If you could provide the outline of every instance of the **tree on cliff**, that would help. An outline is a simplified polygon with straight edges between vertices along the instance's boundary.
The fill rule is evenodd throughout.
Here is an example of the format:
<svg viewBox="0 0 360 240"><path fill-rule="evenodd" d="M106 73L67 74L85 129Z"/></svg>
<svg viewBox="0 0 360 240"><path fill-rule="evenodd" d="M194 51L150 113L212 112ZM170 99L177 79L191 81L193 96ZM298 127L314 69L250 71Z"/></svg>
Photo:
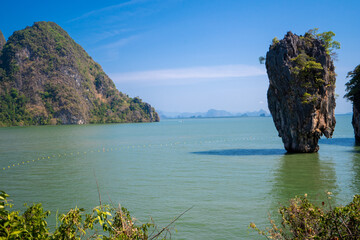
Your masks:
<svg viewBox="0 0 360 240"><path fill-rule="evenodd" d="M334 51L340 49L340 44L338 41L332 40L335 35L335 33L331 31L320 33L318 33L319 28L314 28L309 30L305 33L305 37L310 38L316 39L322 41L323 45L325 48L327 52L332 58L333 60L337 60L337 53ZM259 59L260 64L264 64L266 59L264 56L260 56ZM272 46L273 46L279 42L278 38L274 37L272 41Z"/></svg>
<svg viewBox="0 0 360 240"><path fill-rule="evenodd" d="M347 76L347 78L352 78L346 84L346 90L347 92L344 97L348 99L353 102L353 111L352 124L354 129L355 139L358 144L360 143L360 65L357 65L354 70L349 72Z"/></svg>
<svg viewBox="0 0 360 240"><path fill-rule="evenodd" d="M336 60L337 56L337 53L334 51L340 49L340 43L337 41L333 40L333 38L335 35L335 33L331 31L320 33L318 33L318 28L313 28L315 29L311 29L305 34L305 38L307 36L311 36L311 37L322 41L325 48L327 52L333 59L334 60Z"/></svg>
<svg viewBox="0 0 360 240"><path fill-rule="evenodd" d="M346 90L347 92L344 97L345 97L351 101L358 107L360 107L360 64L357 66L356 66L354 70L349 72L347 75L347 78L352 78L346 84Z"/></svg>

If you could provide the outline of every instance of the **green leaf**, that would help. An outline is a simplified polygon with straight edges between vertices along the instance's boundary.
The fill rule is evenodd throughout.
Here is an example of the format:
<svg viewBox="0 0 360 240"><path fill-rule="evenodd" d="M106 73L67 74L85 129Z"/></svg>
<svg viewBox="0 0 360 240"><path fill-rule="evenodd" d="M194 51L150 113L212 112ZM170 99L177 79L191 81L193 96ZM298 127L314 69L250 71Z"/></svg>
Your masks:
<svg viewBox="0 0 360 240"><path fill-rule="evenodd" d="M15 231L10 234L10 236L13 235L17 235L23 232L21 231L17 230L19 231Z"/></svg>

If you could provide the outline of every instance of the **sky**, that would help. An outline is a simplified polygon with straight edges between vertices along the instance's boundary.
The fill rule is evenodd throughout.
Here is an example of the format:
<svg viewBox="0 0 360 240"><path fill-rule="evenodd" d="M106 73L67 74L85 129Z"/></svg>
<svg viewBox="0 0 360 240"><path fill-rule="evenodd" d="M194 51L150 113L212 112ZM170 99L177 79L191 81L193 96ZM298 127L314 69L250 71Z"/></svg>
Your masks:
<svg viewBox="0 0 360 240"><path fill-rule="evenodd" d="M263 109L268 111L266 95L269 83L264 65L259 64L258 56L265 56L274 37L282 39L288 31L301 35L313 28L319 28L319 32L332 31L337 35L333 38L341 43L341 49L337 51L339 59L335 62L337 77L336 87L337 99L336 114L352 112L352 104L344 99L346 78L347 73L360 63L360 1L356 0L342 1L338 0L280 1L206 0L146 0L100 1L96 0L78 1L37 1L20 1L3 1L0 5L0 28L6 39L15 31L23 29L38 21L52 21L57 23L99 63L114 82L119 90L133 97L138 96L159 110L166 112L205 112L209 109L215 109L238 113Z"/></svg>

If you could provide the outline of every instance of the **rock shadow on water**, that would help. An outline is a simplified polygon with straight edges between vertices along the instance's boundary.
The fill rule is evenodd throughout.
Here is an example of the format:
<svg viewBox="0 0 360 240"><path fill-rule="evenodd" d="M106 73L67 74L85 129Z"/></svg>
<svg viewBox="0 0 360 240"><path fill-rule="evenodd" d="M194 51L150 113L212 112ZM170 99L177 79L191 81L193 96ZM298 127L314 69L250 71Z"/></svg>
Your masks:
<svg viewBox="0 0 360 240"><path fill-rule="evenodd" d="M357 146L354 138L331 138L327 139L319 139L319 144L335 145L339 146L352 147Z"/></svg>
<svg viewBox="0 0 360 240"><path fill-rule="evenodd" d="M207 151L191 152L192 154L205 155L229 156L256 156L254 155L260 156L264 156L283 155L287 152L283 149L225 149L223 150L211 150Z"/></svg>

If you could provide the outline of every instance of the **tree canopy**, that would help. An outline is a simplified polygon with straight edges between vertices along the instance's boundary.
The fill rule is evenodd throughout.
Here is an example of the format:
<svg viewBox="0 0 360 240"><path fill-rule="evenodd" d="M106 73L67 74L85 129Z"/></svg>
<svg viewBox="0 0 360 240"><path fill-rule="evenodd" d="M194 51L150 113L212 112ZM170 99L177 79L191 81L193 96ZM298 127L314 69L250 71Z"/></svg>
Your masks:
<svg viewBox="0 0 360 240"><path fill-rule="evenodd" d="M347 75L347 78L352 78L345 84L346 86L346 90L347 92L344 97L348 99L353 102L354 105L358 107L360 106L360 64L357 66L356 66L354 70L349 72Z"/></svg>
<svg viewBox="0 0 360 240"><path fill-rule="evenodd" d="M309 30L305 33L305 37L308 37L320 40L323 44L325 48L327 53L331 56L333 60L337 60L337 53L334 51L340 49L340 44L338 41L332 40L335 35L335 33L331 31L320 33L318 33L319 28L314 28ZM280 42L279 41L277 37L274 37L271 46L273 46ZM266 59L264 56L260 56L259 59L260 64L264 64Z"/></svg>
<svg viewBox="0 0 360 240"><path fill-rule="evenodd" d="M336 56L335 50L341 49L340 48L340 43L337 41L333 40L333 38L335 35L335 33L331 31L320 33L318 33L319 28L313 28L315 29L310 29L305 35L305 37L308 36L318 39L322 41L327 52L333 59L336 59L337 55Z"/></svg>

